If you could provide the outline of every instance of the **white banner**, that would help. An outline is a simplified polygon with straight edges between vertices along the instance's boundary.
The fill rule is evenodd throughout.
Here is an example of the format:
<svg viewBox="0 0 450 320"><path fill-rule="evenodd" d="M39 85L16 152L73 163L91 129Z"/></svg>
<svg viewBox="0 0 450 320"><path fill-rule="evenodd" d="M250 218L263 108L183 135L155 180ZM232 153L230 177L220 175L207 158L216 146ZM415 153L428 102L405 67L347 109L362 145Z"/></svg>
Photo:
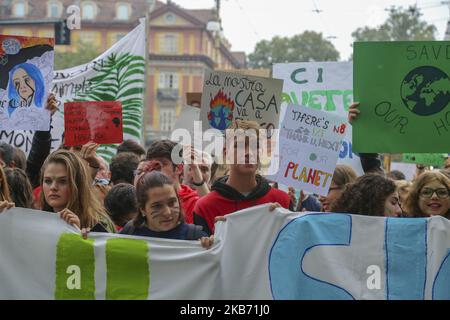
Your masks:
<svg viewBox="0 0 450 320"><path fill-rule="evenodd" d="M54 116L52 122L52 149L56 149L61 145L64 128L63 108L64 102L79 101L122 101L123 111L124 139L133 139L140 142L142 123L142 112L144 92L145 56L145 23L142 19L140 24L112 47L90 63L64 70L55 71L51 90L55 95L58 102L59 111ZM30 150L34 131L14 131L10 132L0 131L0 140L20 148L27 154ZM109 160L116 152L116 147L112 145L103 145L98 150L98 154Z"/></svg>
<svg viewBox="0 0 450 320"><path fill-rule="evenodd" d="M281 110L281 115L280 119L282 119L286 106L290 103L307 106L313 109L321 110L339 115L346 120L348 115L348 109L353 100L353 66L351 62L306 62L302 63L284 63L274 64L273 69L273 77L284 80ZM364 174L359 156L352 151L352 130L349 124L347 133L342 143L341 151L338 160L338 164L346 164L352 167L358 175Z"/></svg>
<svg viewBox="0 0 450 320"><path fill-rule="evenodd" d="M241 211L227 216L227 221L216 224L216 238L214 246L208 250L203 249L197 241L168 240L97 233L92 233L87 241L81 239L77 232L54 214L16 208L0 214L0 299L265 299L450 299L450 222L442 217L408 219L373 217L331 213L293 213L281 208L269 213L267 204Z"/></svg>

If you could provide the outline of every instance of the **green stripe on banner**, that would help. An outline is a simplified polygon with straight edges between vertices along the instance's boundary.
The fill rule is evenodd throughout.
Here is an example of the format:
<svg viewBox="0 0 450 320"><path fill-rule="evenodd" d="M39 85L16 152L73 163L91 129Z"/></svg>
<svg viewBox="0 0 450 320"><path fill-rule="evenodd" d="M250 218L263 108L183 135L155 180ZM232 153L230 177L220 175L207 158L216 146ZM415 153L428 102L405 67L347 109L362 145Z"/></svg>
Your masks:
<svg viewBox="0 0 450 320"><path fill-rule="evenodd" d="M150 285L150 279L148 259L148 249L147 242L142 240L126 239L117 238L113 239L109 239L106 244L106 261L107 273L106 300L128 300L147 299Z"/></svg>
<svg viewBox="0 0 450 320"><path fill-rule="evenodd" d="M81 236L77 234L62 234L57 244L56 267L55 294L55 299L60 300L69 300L73 299L80 300L95 300L95 261L93 240L83 240Z"/></svg>

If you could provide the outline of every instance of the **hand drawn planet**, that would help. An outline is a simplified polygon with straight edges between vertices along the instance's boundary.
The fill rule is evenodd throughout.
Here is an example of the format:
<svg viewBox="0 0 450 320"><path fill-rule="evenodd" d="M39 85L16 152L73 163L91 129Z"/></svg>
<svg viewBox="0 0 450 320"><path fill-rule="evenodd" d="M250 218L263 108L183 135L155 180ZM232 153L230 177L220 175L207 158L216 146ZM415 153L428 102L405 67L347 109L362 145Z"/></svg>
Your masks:
<svg viewBox="0 0 450 320"><path fill-rule="evenodd" d="M402 100L405 106L413 113L420 116L429 116L440 112L450 105L450 80L447 74L440 69L433 66L422 66L414 69L407 74L402 82L400 91Z"/></svg>

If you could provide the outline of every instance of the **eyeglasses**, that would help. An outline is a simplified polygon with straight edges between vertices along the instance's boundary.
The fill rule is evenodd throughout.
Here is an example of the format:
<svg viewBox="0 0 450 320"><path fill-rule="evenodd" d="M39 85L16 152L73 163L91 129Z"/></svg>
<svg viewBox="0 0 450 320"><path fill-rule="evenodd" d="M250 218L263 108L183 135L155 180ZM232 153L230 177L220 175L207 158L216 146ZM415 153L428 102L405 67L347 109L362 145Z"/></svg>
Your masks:
<svg viewBox="0 0 450 320"><path fill-rule="evenodd" d="M449 190L445 188L432 189L430 188L425 188L421 190L420 195L421 197L426 198L431 198L435 192L439 199L445 199L449 197Z"/></svg>

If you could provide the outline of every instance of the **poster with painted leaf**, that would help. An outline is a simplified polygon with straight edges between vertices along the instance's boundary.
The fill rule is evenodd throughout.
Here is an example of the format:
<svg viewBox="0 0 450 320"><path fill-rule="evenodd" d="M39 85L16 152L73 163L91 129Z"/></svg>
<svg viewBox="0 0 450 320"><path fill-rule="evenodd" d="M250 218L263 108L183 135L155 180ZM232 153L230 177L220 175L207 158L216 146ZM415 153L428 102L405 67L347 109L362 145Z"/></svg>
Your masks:
<svg viewBox="0 0 450 320"><path fill-rule="evenodd" d="M68 146L82 145L91 141L101 144L108 144L121 143L123 139L122 102L112 102L104 101L102 102L94 101L92 102L68 102L64 104L65 145Z"/></svg>
<svg viewBox="0 0 450 320"><path fill-rule="evenodd" d="M430 166L441 167L443 166L445 161L447 158L447 154L443 153L439 154L414 153L413 153L404 153L402 161L406 163L413 163L426 165Z"/></svg>
<svg viewBox="0 0 450 320"><path fill-rule="evenodd" d="M410 41L408 42L355 42L354 47L354 92L355 100L360 102L360 114L353 125L354 136L353 141L355 151L362 152L417 153L448 153L450 148L450 45L450 41Z"/></svg>
<svg viewBox="0 0 450 320"><path fill-rule="evenodd" d="M347 126L346 122L340 117L323 111L315 110L305 106L289 104L286 109L284 119L281 124L279 139L279 148L275 153L274 158L279 160L279 170L271 179L283 184L321 195L327 195L331 182L334 170L336 166L343 138L345 137Z"/></svg>
<svg viewBox="0 0 450 320"><path fill-rule="evenodd" d="M234 120L250 120L258 122L262 129L272 130L279 128L280 105L283 81L275 79L251 76L224 72L208 71L205 75L201 107L201 117L203 130L210 128L218 129L223 132L232 124Z"/></svg>
<svg viewBox="0 0 450 320"><path fill-rule="evenodd" d="M53 77L54 45L54 39L50 38L44 38L0 35L0 130L31 130L48 131L50 128L50 113L45 108L48 94Z"/></svg>
<svg viewBox="0 0 450 320"><path fill-rule="evenodd" d="M281 107L280 122L283 118L284 111L289 103L307 106L310 108L324 111L331 114L339 115L343 120L347 120L349 107L353 100L353 66L351 62L327 62L312 62L278 63L273 65L273 77L284 81ZM359 176L364 174L359 155L353 152L352 147L352 128L348 125L346 135L343 140L338 160L338 164L345 164L351 166Z"/></svg>

